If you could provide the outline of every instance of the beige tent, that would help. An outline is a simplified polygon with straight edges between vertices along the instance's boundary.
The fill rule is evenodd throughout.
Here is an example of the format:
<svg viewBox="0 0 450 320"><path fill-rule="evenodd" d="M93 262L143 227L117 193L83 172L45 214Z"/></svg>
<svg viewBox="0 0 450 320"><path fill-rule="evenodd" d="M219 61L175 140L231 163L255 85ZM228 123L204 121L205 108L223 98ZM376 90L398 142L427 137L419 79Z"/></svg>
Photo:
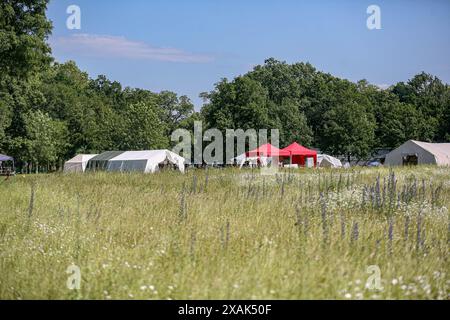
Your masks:
<svg viewBox="0 0 450 320"><path fill-rule="evenodd" d="M66 173L79 172L84 172L86 168L87 164L89 160L96 156L95 154L91 155L81 154L79 154L65 163L64 166L64 172Z"/></svg>
<svg viewBox="0 0 450 320"><path fill-rule="evenodd" d="M404 165L430 164L434 164L442 166L446 166L450 165L450 143L429 143L412 140L410 140L386 155L385 163L384 164L389 166Z"/></svg>

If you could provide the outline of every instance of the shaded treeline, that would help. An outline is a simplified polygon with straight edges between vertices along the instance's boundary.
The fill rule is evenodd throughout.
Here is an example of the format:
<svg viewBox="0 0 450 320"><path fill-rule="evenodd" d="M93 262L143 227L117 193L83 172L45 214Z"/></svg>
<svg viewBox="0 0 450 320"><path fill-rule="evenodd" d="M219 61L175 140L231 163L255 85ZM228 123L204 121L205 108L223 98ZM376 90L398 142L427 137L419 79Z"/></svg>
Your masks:
<svg viewBox="0 0 450 320"><path fill-rule="evenodd" d="M19 160L19 165L33 171L39 167L51 170L60 167L62 162L78 153L97 153L107 150L136 150L171 147L170 134L177 128L192 129L194 120L204 120L203 128L234 129L276 128L280 130L280 143L282 147L294 141L337 155L360 158L368 156L374 148L394 148L409 139L432 141L444 141L450 139L450 87L432 75L421 73L405 83L401 82L383 90L363 80L355 83L318 71L308 63L287 64L271 58L249 72L230 81L222 79L212 92L201 94L205 102L200 112L196 112L189 98L169 91L155 93L148 90L124 87L119 82L109 80L103 74L92 80L71 61L61 64L54 61L47 40L53 27L45 14L47 0L24 1L8 0L0 4L0 138L0 152L10 154Z"/></svg>

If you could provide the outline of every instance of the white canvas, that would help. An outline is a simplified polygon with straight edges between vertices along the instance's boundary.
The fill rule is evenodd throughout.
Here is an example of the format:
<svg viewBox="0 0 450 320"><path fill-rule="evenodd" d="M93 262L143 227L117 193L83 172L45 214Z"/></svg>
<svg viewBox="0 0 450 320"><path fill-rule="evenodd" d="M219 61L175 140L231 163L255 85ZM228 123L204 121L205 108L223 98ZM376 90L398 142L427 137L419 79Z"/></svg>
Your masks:
<svg viewBox="0 0 450 320"><path fill-rule="evenodd" d="M67 173L85 172L86 167L89 160L98 155L94 154L80 154L67 161L64 165L64 172Z"/></svg>
<svg viewBox="0 0 450 320"><path fill-rule="evenodd" d="M340 160L336 158L329 155L323 154L317 156L317 160L319 168L320 167L324 167L341 168L342 166L342 164Z"/></svg>
<svg viewBox="0 0 450 320"><path fill-rule="evenodd" d="M108 171L114 171L127 172L134 171L148 173L152 173L158 171L159 165L165 162L173 164L183 173L185 169L185 159L182 157L168 150L149 150L147 151L127 151L116 157L109 160L108 165Z"/></svg>

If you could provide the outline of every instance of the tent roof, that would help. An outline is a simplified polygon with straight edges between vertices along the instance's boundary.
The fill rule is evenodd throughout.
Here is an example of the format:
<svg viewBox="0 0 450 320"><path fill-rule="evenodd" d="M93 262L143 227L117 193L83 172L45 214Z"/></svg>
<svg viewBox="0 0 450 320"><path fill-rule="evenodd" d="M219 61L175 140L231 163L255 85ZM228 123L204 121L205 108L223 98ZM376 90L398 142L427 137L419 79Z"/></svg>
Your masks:
<svg viewBox="0 0 450 320"><path fill-rule="evenodd" d="M326 166L326 163L328 166L337 167L342 167L342 162L338 159L329 155L325 154L319 154L318 157L318 162L320 167Z"/></svg>
<svg viewBox="0 0 450 320"><path fill-rule="evenodd" d="M430 143L412 140L411 141L425 150L433 154L436 158L438 162L439 163L446 164L450 164L450 143Z"/></svg>
<svg viewBox="0 0 450 320"><path fill-rule="evenodd" d="M97 156L97 154L81 154L77 155L73 158L67 161L66 163L79 163L88 161L93 158Z"/></svg>
<svg viewBox="0 0 450 320"><path fill-rule="evenodd" d="M317 155L317 152L313 150L308 149L301 145L296 142L281 150L289 152L290 155L296 155L313 156Z"/></svg>
<svg viewBox="0 0 450 320"><path fill-rule="evenodd" d="M115 157L110 159L112 161L121 161L144 160L148 160L157 156L163 155L165 156L169 154L173 156L179 157L181 158L182 157L168 150L146 150L144 151L126 151Z"/></svg>
<svg viewBox="0 0 450 320"><path fill-rule="evenodd" d="M253 150L246 153L247 156L253 156L258 155L271 157L272 156L288 156L291 154L290 153L279 149L269 143L267 143Z"/></svg>
<svg viewBox="0 0 450 320"><path fill-rule="evenodd" d="M166 150L154 150L134 151L130 151L124 152L113 158L108 161L110 167L109 169L116 167L119 162L121 167L124 163L132 163L138 161L143 161L146 163L146 167L145 171L154 172L156 167L161 163L165 161L169 161L171 163L176 165L180 170L180 171L184 172L184 166L186 159L175 153L171 151L164 149Z"/></svg>
<svg viewBox="0 0 450 320"><path fill-rule="evenodd" d="M6 155L0 154L0 161L11 161L14 159L11 157Z"/></svg>
<svg viewBox="0 0 450 320"><path fill-rule="evenodd" d="M96 156L89 160L92 161L107 161L112 159L124 153L123 151L107 151Z"/></svg>

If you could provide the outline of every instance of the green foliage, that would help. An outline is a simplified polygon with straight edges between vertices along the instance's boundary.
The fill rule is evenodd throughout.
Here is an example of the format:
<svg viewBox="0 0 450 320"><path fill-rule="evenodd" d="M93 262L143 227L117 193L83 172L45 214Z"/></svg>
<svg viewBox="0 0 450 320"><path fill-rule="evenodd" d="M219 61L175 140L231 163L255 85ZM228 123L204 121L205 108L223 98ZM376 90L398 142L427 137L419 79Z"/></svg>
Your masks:
<svg viewBox="0 0 450 320"><path fill-rule="evenodd" d="M366 112L365 108L354 102L335 106L325 113L324 118L324 124L322 142L323 151L335 154L339 154L347 156L350 162L350 157L352 156L360 159L369 155L375 137L374 134L375 122L371 119L370 114Z"/></svg>
<svg viewBox="0 0 450 320"><path fill-rule="evenodd" d="M179 127L180 123L190 117L194 112L194 107L192 103L188 97L184 96L178 97L177 94L169 91L162 91L157 98L157 103L161 109L161 119L167 126L167 135L170 135L173 131Z"/></svg>
<svg viewBox="0 0 450 320"><path fill-rule="evenodd" d="M128 105L126 109L122 111L122 117L120 122L121 128L119 150L140 150L165 149L168 147L169 143L165 128L165 123L161 121L158 112L157 106L140 102L139 103Z"/></svg>
<svg viewBox="0 0 450 320"><path fill-rule="evenodd" d="M249 72L230 81L223 79L216 84L213 91L201 94L205 102L202 109L197 113L188 97L167 91L156 93L144 89L124 88L119 82L110 80L103 74L91 80L87 73L80 70L74 62L52 63L47 38L51 31L51 22L44 16L48 0L4 0L0 5L0 151L16 156L19 163L38 161L60 162L78 153L99 153L106 150L164 148L172 144L168 138L177 127L192 130L195 119L205 121L203 128L234 129L279 129L281 148L295 141L310 147L315 147L339 156L365 157L376 147L394 148L409 139L432 141L448 141L450 137L450 87L437 78L425 73L420 73L407 82L401 82L384 91L363 80L355 83L318 71L309 63L288 64L271 58ZM39 148L36 144L51 138L57 140L51 146ZM58 132L62 135L57 139L54 135Z"/></svg>
<svg viewBox="0 0 450 320"><path fill-rule="evenodd" d="M51 60L50 54L51 50L46 40L51 31L52 26L45 13L47 6L49 0L3 0L0 4L0 74L4 77L23 79L41 70L43 66L47 65Z"/></svg>
<svg viewBox="0 0 450 320"><path fill-rule="evenodd" d="M450 86L443 83L438 78L423 72L414 77L406 83L401 82L394 86L392 91L399 97L400 101L414 105L423 121L422 129L420 133L421 140L432 141L445 141L450 133L447 120L450 101Z"/></svg>
<svg viewBox="0 0 450 320"><path fill-rule="evenodd" d="M24 123L27 136L18 138L18 143L22 144L28 157L27 158L36 163L51 163L57 161L61 156L67 145L67 128L63 122L53 119L39 110L34 112L30 111L24 115Z"/></svg>
<svg viewBox="0 0 450 320"><path fill-rule="evenodd" d="M6 137L5 132L6 128L10 127L11 117L11 111L9 107L4 101L0 100L0 148L1 150L1 145L5 138Z"/></svg>
<svg viewBox="0 0 450 320"><path fill-rule="evenodd" d="M207 101L201 111L209 127L224 128L276 128L280 130L282 147L294 141L342 156L354 156L358 158L369 156L372 150L379 147L394 148L410 139L430 141L447 141L450 136L449 124L450 96L450 88L435 77L424 73L417 75L406 84L400 83L386 90L382 90L364 80L354 83L318 71L309 64L297 63L290 65L271 58L244 75L238 77L230 82L225 79L218 83L213 91L200 95Z"/></svg>

